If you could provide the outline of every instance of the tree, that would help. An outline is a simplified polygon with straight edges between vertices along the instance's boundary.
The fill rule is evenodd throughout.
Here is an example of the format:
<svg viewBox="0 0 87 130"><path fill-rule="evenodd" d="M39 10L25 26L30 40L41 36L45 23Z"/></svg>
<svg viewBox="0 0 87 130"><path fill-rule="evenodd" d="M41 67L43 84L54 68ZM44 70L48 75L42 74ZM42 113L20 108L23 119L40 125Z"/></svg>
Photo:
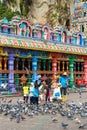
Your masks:
<svg viewBox="0 0 87 130"><path fill-rule="evenodd" d="M3 19L5 16L9 21L13 16L18 15L19 15L19 14L18 10L17 12L12 12L11 9L10 9L4 4L0 4L0 19Z"/></svg>

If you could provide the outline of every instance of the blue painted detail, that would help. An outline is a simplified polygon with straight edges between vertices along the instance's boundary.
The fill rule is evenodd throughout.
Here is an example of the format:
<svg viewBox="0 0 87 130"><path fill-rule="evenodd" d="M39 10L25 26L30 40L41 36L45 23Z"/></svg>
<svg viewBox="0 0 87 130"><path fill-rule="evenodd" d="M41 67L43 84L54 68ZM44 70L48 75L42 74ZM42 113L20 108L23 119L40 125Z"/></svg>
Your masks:
<svg viewBox="0 0 87 130"><path fill-rule="evenodd" d="M58 43L62 42L61 41L61 34L58 34Z"/></svg>

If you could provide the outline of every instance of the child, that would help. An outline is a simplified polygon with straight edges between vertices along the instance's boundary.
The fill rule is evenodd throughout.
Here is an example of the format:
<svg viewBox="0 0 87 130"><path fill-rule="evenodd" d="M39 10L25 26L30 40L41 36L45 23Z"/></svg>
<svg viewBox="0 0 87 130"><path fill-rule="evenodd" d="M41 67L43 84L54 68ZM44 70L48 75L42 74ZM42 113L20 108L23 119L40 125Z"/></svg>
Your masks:
<svg viewBox="0 0 87 130"><path fill-rule="evenodd" d="M29 92L29 88L26 82L25 85L23 87L23 96L24 102L28 103L28 98Z"/></svg>

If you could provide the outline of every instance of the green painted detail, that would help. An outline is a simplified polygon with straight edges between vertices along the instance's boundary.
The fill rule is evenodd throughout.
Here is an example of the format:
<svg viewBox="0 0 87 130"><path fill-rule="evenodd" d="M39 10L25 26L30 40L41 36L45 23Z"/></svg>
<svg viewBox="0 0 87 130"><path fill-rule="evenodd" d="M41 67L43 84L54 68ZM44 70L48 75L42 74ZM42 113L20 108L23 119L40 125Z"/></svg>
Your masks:
<svg viewBox="0 0 87 130"><path fill-rule="evenodd" d="M66 57L69 59L71 60L69 61L73 60L72 61L76 59L77 59L77 55L68 55L68 53Z"/></svg>
<svg viewBox="0 0 87 130"><path fill-rule="evenodd" d="M69 65L70 75L70 81L69 79L70 88L73 90L75 88L74 81L74 59L70 59L69 61Z"/></svg>
<svg viewBox="0 0 87 130"><path fill-rule="evenodd" d="M8 39L8 43L10 44L14 44L13 43L11 39Z"/></svg>

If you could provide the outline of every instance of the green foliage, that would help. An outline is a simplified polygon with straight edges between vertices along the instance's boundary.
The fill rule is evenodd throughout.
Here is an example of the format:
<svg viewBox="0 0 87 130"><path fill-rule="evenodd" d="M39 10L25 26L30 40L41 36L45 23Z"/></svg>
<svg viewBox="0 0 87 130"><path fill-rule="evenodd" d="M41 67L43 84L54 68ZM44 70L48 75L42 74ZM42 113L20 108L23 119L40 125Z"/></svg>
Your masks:
<svg viewBox="0 0 87 130"><path fill-rule="evenodd" d="M55 13L50 16L53 18L58 19L58 15L59 14Z"/></svg>
<svg viewBox="0 0 87 130"><path fill-rule="evenodd" d="M20 4L21 13L23 16L27 16L27 15L29 11L29 7L32 3L32 0L22 0L22 2Z"/></svg>
<svg viewBox="0 0 87 130"><path fill-rule="evenodd" d="M10 9L4 4L0 4L0 19L3 19L5 16L9 21L13 16L18 15L19 15L19 14L18 10L17 12L12 12L11 9Z"/></svg>

